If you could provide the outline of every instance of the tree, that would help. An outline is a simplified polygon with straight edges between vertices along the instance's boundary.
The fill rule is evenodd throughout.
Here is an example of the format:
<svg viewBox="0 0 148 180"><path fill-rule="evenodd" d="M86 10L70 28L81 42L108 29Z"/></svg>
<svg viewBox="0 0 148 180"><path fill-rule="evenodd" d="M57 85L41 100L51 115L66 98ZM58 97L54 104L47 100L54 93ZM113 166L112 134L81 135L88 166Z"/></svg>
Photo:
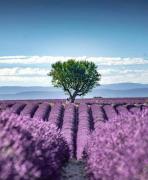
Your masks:
<svg viewBox="0 0 148 180"><path fill-rule="evenodd" d="M99 85L99 83L101 76L97 71L97 67L95 64L95 63L84 60L82 61L77 61L74 59L69 59L68 61L62 62L59 61L54 64L52 64L52 68L49 74L47 75L52 77L52 83L55 87L59 87L63 89L69 96L70 101L73 103L76 97L77 96L83 96L92 90L95 86Z"/></svg>

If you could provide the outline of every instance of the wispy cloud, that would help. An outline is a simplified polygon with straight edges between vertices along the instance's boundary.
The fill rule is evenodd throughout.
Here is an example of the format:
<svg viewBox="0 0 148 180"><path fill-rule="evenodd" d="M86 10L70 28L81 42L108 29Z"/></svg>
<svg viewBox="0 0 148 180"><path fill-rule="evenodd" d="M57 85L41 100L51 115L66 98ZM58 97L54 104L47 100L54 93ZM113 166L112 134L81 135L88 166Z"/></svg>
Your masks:
<svg viewBox="0 0 148 180"><path fill-rule="evenodd" d="M115 83L122 82L131 82L148 83L148 59L140 58L133 58L111 57L84 57L86 56L80 57L65 57L37 56L2 56L4 57L0 57L0 85L26 85L31 86L36 85L47 86L51 85L51 78L47 76L47 74L50 70L51 66L51 64L56 62L59 61L65 61L69 59L86 60L84 59L95 62L98 66L98 70L101 75L102 75L101 84Z"/></svg>
<svg viewBox="0 0 148 180"><path fill-rule="evenodd" d="M13 56L2 56L4 57L0 57L0 64L4 63L7 64L14 64L12 63L19 64L49 64L54 63L58 61L65 61L69 59L86 60L95 62L98 65L123 65L140 64L148 64L148 60L147 59L139 58L131 58L111 57L85 57L87 56L79 57L66 57L60 56L56 57L48 56Z"/></svg>
<svg viewBox="0 0 148 180"><path fill-rule="evenodd" d="M42 68L30 68L32 67L24 68L17 67L13 68L0 68L0 76L43 76L48 75L46 74L50 71L48 69Z"/></svg>
<svg viewBox="0 0 148 180"><path fill-rule="evenodd" d="M108 76L106 75L102 76L102 78L101 82L104 84L117 83L121 82L125 82L140 83L144 83L142 84L146 83L147 85L148 81L148 77L147 79L148 75L148 72L144 71L146 72L139 73L141 74L137 73L135 75L134 71L133 73L127 73L123 75L124 74L112 75Z"/></svg>

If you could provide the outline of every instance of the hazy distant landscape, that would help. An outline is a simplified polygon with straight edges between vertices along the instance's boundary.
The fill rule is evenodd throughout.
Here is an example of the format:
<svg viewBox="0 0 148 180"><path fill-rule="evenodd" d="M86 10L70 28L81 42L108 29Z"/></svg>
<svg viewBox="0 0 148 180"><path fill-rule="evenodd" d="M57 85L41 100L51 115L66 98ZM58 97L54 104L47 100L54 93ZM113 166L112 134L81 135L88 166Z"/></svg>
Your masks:
<svg viewBox="0 0 148 180"><path fill-rule="evenodd" d="M0 99L3 100L8 100L31 99L58 99L65 98L67 97L61 89L59 89L52 87L46 87L34 86L30 87L16 86L1 86L0 89ZM118 84L114 84L102 85L94 89L92 92L85 96L85 98L102 97L147 97L148 95L148 84L132 83L116 83Z"/></svg>

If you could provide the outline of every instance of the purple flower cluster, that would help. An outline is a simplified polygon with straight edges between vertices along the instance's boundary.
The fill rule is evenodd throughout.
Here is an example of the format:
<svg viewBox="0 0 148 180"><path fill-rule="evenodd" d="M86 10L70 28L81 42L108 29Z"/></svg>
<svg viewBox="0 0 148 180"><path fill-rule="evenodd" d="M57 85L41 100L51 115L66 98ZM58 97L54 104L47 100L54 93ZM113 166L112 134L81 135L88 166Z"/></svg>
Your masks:
<svg viewBox="0 0 148 180"><path fill-rule="evenodd" d="M9 107L10 107L14 104L10 103L4 103L2 100L0 106L0 111L2 111L8 108Z"/></svg>
<svg viewBox="0 0 148 180"><path fill-rule="evenodd" d="M142 112L145 112L148 116L148 104L143 106L142 107Z"/></svg>
<svg viewBox="0 0 148 180"><path fill-rule="evenodd" d="M10 109L11 113L14 113L19 114L19 113L25 106L25 104L20 102L21 103L17 103L13 105Z"/></svg>
<svg viewBox="0 0 148 180"><path fill-rule="evenodd" d="M136 106L138 107L134 106L130 108L129 107L129 111L133 114L138 113L140 113L141 109L141 107Z"/></svg>
<svg viewBox="0 0 148 180"><path fill-rule="evenodd" d="M61 125L61 119L63 118L61 118L64 107L63 106L61 103L57 103L57 104L52 105L50 113L48 119L49 123L53 124L58 127L62 126Z"/></svg>
<svg viewBox="0 0 148 180"><path fill-rule="evenodd" d="M25 106L25 104L21 103L17 103L15 104L11 107L9 109L9 107L2 111L1 116L1 118L5 119L6 118L10 118L11 114L13 118L14 113L15 114L19 114L21 111Z"/></svg>
<svg viewBox="0 0 148 180"><path fill-rule="evenodd" d="M29 118L33 117L34 114L38 107L38 104L36 103L27 103L23 110L21 111L20 115L24 117L29 117Z"/></svg>
<svg viewBox="0 0 148 180"><path fill-rule="evenodd" d="M116 109L119 115L125 116L129 115L130 117L131 113L128 111L127 106L121 105L120 105L116 107Z"/></svg>
<svg viewBox="0 0 148 180"><path fill-rule="evenodd" d="M103 107L97 104L92 104L91 107L92 114L93 118L94 126L95 129L100 122L101 121L105 122L103 121L105 121L104 113L102 108Z"/></svg>
<svg viewBox="0 0 148 180"><path fill-rule="evenodd" d="M100 123L97 128L92 134L88 142L86 150L87 156L87 172L90 178L91 179L96 180L100 179L105 180L147 180L148 178L148 122L148 118L147 113L143 111L142 113L133 114L135 115L120 116L114 119L114 118L105 123L101 122Z"/></svg>
<svg viewBox="0 0 148 180"><path fill-rule="evenodd" d="M145 98L92 98L78 99L77 98L76 103L87 103L92 104L96 103L105 104L109 104L116 103L114 104L123 103L134 104L139 103L143 103L141 104L146 103L148 103L148 99L147 97Z"/></svg>
<svg viewBox="0 0 148 180"><path fill-rule="evenodd" d="M38 120L34 121L27 118L22 118L21 116L17 119L0 119L0 180L15 180L19 179L24 180L48 179L54 180L58 179L61 166L68 160L69 156L69 150L68 146L66 142L63 138L60 133L55 127L56 126L51 125L47 122L40 121Z"/></svg>
<svg viewBox="0 0 148 180"><path fill-rule="evenodd" d="M138 104L142 103L140 104L148 103L148 98L86 98L84 99L76 99L76 103L84 103L93 104L97 103L102 104L113 104L111 103L118 104L122 103L134 104ZM45 99L41 100L14 100L4 101L0 101L0 103L5 104L12 104L17 103L19 102L28 104L29 103L39 103L37 104L41 103L46 102L53 104L56 104L65 103L66 100L64 99Z"/></svg>
<svg viewBox="0 0 148 180"><path fill-rule="evenodd" d="M107 105L103 106L103 108L107 117L108 120L112 118L115 118L117 115L117 113L113 105Z"/></svg>
<svg viewBox="0 0 148 180"><path fill-rule="evenodd" d="M33 117L34 118L40 120L42 120L47 121L48 119L48 115L50 110L50 106L49 103L44 103L40 104Z"/></svg>
<svg viewBox="0 0 148 180"><path fill-rule="evenodd" d="M148 103L142 104L130 104L131 102L142 101L141 99L125 99L101 99L102 102L115 102L112 104L107 103L105 104L93 104L93 99L90 100L90 103L67 104L61 103L62 101L53 100L54 104L48 102L44 100L10 101L0 102L0 118L4 120L8 118L11 120L16 122L16 119L21 122L23 118L24 119L35 122L41 120L48 122L47 125L51 124L55 125L59 129L60 129L68 143L71 153L71 157L76 157L80 160L83 156L83 154L87 140L91 132L99 126L101 122L106 122L106 120L111 121L116 118L120 119L121 117L127 119L127 115L130 117L136 113L140 113L147 112L148 117ZM122 100L125 100L129 104L120 103L114 103ZM83 102L83 100L79 100L79 102ZM88 100L84 99L84 102Z"/></svg>
<svg viewBox="0 0 148 180"><path fill-rule="evenodd" d="M70 150L71 157L74 157L74 145L75 129L74 131L75 126L74 128L75 122L75 106L73 103L71 104L66 105L64 113L63 122L62 128L61 131L62 134L65 138L69 146Z"/></svg>
<svg viewBox="0 0 148 180"><path fill-rule="evenodd" d="M90 135L90 124L89 109L87 104L80 104L79 107L78 117L79 119L78 125L77 138L77 159L81 159L83 156L84 149L89 135Z"/></svg>

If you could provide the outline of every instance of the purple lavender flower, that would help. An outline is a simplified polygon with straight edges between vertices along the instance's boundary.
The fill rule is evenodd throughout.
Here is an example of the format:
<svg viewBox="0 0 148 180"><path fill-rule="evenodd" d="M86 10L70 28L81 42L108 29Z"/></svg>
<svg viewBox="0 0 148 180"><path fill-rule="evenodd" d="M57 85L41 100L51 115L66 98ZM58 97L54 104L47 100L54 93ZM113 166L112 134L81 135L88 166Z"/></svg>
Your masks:
<svg viewBox="0 0 148 180"><path fill-rule="evenodd" d="M107 123L100 122L97 128L91 136L88 142L86 150L87 156L87 172L90 178L91 179L96 180L100 179L105 180L112 180L110 179L117 180L147 180L148 178L148 121L148 117L145 112L139 113L132 115L123 116L119 116L114 119L110 119Z"/></svg>
<svg viewBox="0 0 148 180"><path fill-rule="evenodd" d="M37 120L33 121L28 118L22 118L21 116L16 119L0 119L0 180L9 180L7 179L15 180L20 179L24 180L47 179L56 179L59 175L59 171L62 165L68 160L69 156L69 149L66 142L63 138L60 133L55 126L51 125L47 122Z"/></svg>

